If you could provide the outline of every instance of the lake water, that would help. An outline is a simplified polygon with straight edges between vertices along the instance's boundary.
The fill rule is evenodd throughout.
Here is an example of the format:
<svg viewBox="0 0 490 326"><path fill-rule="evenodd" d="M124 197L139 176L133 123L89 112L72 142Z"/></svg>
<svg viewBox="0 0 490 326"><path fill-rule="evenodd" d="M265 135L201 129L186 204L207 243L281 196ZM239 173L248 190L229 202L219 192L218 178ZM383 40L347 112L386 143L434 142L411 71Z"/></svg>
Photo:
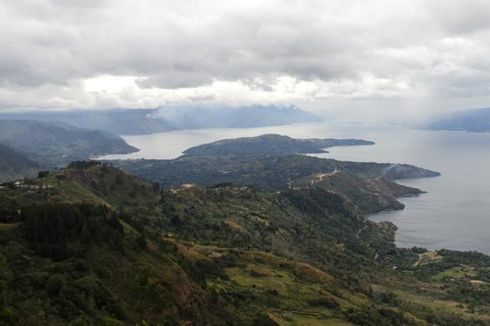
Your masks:
<svg viewBox="0 0 490 326"><path fill-rule="evenodd" d="M444 248L462 250L477 250L490 254L490 133L476 133L416 130L394 126L382 126L348 123L344 122L324 123L302 124L275 127L242 129L213 129L176 131L140 136L124 136L128 143L141 149L140 152L127 155L108 156L103 158L140 158L169 159L179 157L182 151L192 146L221 139L275 133L302 138L316 137L359 138L376 141L376 146L341 147L331 148L329 153L315 156L344 160L399 163L408 163L442 172L442 177L399 181L400 183L419 188L428 192L418 197L400 199L407 207L401 211L383 212L369 217L375 221L388 220L399 226L396 238L398 245L403 247L422 246L431 249Z"/></svg>

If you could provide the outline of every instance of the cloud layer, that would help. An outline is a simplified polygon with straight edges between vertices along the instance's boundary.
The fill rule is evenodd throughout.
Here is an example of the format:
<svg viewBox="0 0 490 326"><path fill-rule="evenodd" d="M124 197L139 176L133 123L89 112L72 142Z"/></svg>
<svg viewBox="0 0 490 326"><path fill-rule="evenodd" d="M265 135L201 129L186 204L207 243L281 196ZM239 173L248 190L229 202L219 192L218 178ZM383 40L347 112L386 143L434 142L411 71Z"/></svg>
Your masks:
<svg viewBox="0 0 490 326"><path fill-rule="evenodd" d="M6 0L0 2L0 108L141 107L183 102L223 102L235 104L249 103L311 101L324 99L431 98L484 98L490 89L490 7L485 0L404 0L390 1L334 0L330 1L312 0L231 1L123 0Z"/></svg>

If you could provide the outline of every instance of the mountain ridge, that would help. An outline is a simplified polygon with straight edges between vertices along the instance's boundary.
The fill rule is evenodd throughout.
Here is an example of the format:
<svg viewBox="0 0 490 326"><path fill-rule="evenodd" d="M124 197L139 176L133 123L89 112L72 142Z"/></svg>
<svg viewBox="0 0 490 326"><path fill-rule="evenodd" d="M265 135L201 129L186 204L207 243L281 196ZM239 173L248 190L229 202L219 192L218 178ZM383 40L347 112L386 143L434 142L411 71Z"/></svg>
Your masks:
<svg viewBox="0 0 490 326"><path fill-rule="evenodd" d="M317 174L329 174L335 171L346 172L338 175L335 179L341 178L345 181L336 185L343 185L356 184L376 198L380 195L379 189L385 189L385 199L372 201L372 207L365 207L365 213L388 209L400 209L404 206L395 199L400 196L421 194L420 190L399 185L396 187L397 191L390 193L396 188L388 186L390 177L401 178L437 176L437 172L426 170L404 164L397 174L386 173L386 169L394 164L345 162L302 155L263 156L259 155L253 156L187 156L183 156L173 160L129 160L109 161L114 165L129 173L137 175L152 182L156 182L165 187L172 187L187 183L207 187L223 183L234 183L240 185L252 185L258 189L265 191L279 191L287 189L293 184L302 178L309 180L315 179ZM362 181L362 178L378 179L374 187L368 183Z"/></svg>
<svg viewBox="0 0 490 326"><path fill-rule="evenodd" d="M453 131L462 130L472 132L490 132L490 108L481 108L479 109L475 109L465 110L459 111L444 115L435 121L429 124L429 129L438 130L455 130Z"/></svg>
<svg viewBox="0 0 490 326"><path fill-rule="evenodd" d="M129 145L120 137L101 130L86 129L64 124L31 120L0 120L0 142L24 154L44 168L48 168L61 167L75 160L86 160L94 156L105 154L121 154L134 152L138 149Z"/></svg>
<svg viewBox="0 0 490 326"><path fill-rule="evenodd" d="M151 109L105 109L85 111L81 110L74 110L65 112L47 111L16 113L0 113L0 119L25 119L64 123L81 127L104 130L119 135L138 135L175 130L188 129L217 128L246 128L284 125L294 123L320 121L319 117L309 112L302 110L295 106L263 105L252 105L239 107L194 107L190 106L178 107L170 107L164 106Z"/></svg>

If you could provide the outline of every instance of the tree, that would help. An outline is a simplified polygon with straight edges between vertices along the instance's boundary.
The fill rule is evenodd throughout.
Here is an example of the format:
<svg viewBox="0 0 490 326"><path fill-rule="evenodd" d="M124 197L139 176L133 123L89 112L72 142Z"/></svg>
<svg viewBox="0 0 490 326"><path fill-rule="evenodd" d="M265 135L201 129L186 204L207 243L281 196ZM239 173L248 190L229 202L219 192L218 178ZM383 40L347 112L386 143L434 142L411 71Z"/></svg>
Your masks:
<svg viewBox="0 0 490 326"><path fill-rule="evenodd" d="M135 307L136 310L139 314L139 320L140 324L144 324L147 313L152 311L154 312L161 311L171 303L171 301L166 289L159 278L148 268L144 268L138 277L137 283L134 289Z"/></svg>
<svg viewBox="0 0 490 326"><path fill-rule="evenodd" d="M1 274L0 283L0 322L7 322L12 314L11 310L7 308L5 304L6 300L5 296L6 294L7 284L3 277L3 271L5 264L5 259L1 254L0 257L0 276Z"/></svg>

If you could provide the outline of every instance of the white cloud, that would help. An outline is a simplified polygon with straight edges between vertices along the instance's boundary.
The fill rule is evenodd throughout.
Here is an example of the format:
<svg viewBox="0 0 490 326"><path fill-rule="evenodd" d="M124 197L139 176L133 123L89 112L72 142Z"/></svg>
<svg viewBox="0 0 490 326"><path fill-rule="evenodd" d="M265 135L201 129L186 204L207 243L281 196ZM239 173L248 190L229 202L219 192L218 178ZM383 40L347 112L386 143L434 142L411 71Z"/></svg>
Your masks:
<svg viewBox="0 0 490 326"><path fill-rule="evenodd" d="M480 97L484 100L490 85L489 59L490 7L482 0L384 0L363 1L359 0L305 1L294 0L250 1L105 0L101 1L49 0L0 1L0 109L22 107L57 108L90 107L143 107L179 102L222 102L238 104L265 102L312 101L328 98L351 99L408 98L443 98Z"/></svg>

